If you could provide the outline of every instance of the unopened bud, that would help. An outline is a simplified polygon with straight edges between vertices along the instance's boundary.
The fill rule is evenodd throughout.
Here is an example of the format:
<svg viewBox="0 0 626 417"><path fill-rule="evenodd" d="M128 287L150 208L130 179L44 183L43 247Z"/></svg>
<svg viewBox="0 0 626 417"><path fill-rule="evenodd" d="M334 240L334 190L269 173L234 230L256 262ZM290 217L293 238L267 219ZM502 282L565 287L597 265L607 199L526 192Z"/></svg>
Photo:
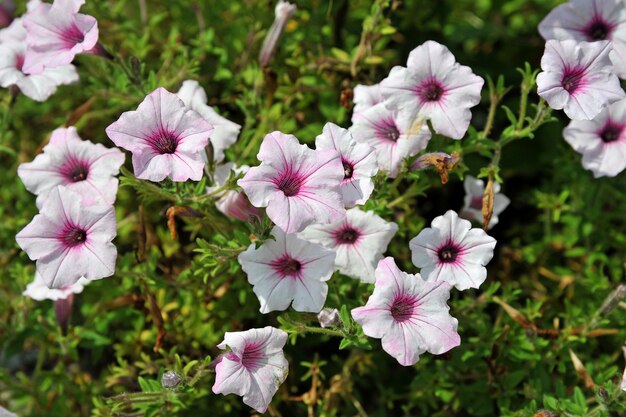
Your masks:
<svg viewBox="0 0 626 417"><path fill-rule="evenodd" d="M182 379L176 372L169 370L171 371L166 371L162 376L161 383L164 388L174 388L179 385L182 380Z"/></svg>
<svg viewBox="0 0 626 417"><path fill-rule="evenodd" d="M318 315L317 317L319 321L322 328L331 327L337 326L341 321L338 310L329 308L324 308Z"/></svg>

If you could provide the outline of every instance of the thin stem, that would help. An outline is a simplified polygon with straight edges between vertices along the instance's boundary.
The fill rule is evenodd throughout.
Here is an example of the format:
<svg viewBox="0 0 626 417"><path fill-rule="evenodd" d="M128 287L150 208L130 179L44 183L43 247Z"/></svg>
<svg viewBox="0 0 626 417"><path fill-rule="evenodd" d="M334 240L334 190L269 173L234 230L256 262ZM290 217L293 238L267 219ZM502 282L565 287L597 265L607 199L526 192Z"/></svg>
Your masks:
<svg viewBox="0 0 626 417"><path fill-rule="evenodd" d="M487 138L489 135L493 125L498 104L500 100L495 95L491 95L491 99L489 111L488 116L485 127L481 135L481 138Z"/></svg>

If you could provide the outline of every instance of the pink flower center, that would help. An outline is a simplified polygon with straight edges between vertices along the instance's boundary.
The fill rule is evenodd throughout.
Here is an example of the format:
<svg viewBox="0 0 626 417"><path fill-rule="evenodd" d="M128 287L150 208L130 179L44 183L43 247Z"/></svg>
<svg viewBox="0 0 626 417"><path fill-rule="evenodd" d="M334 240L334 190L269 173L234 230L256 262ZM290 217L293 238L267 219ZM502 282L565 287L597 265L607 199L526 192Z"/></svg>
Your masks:
<svg viewBox="0 0 626 417"><path fill-rule="evenodd" d="M354 172L354 168L353 164L343 159L342 158L342 162L344 170L344 178L345 180L353 178L352 177Z"/></svg>
<svg viewBox="0 0 626 417"><path fill-rule="evenodd" d="M390 307L390 313L394 320L398 322L402 322L412 319L416 311L419 306L418 298L407 294L400 294L395 297Z"/></svg>
<svg viewBox="0 0 626 417"><path fill-rule="evenodd" d="M242 365L249 371L253 371L260 368L263 364L266 356L263 351L263 344L251 344L246 346L243 354L241 360Z"/></svg>
<svg viewBox="0 0 626 417"><path fill-rule="evenodd" d="M71 48L80 43L84 42L84 33L77 27L75 23L72 23L72 25L64 30L61 34L61 39L65 42L67 47Z"/></svg>
<svg viewBox="0 0 626 417"><path fill-rule="evenodd" d="M334 238L338 244L355 244L362 234L359 231L352 227L348 225L338 230L334 234Z"/></svg>
<svg viewBox="0 0 626 417"><path fill-rule="evenodd" d="M471 199L470 204L470 208L477 210L482 210L482 196L473 196Z"/></svg>
<svg viewBox="0 0 626 417"><path fill-rule="evenodd" d="M302 264L297 260L293 258L288 254L284 254L283 256L277 259L271 263L271 265L277 273L281 275L281 277L298 277L302 268Z"/></svg>
<svg viewBox="0 0 626 417"><path fill-rule="evenodd" d="M601 139L604 143L611 143L619 140L621 136L625 126L623 125L619 125L609 120L604 126L600 132L599 135Z"/></svg>
<svg viewBox="0 0 626 417"><path fill-rule="evenodd" d="M80 245L84 244L87 238L87 232L82 228L72 224L68 224L59 235L58 238L67 248L73 248Z"/></svg>
<svg viewBox="0 0 626 417"><path fill-rule="evenodd" d="M419 85L416 91L422 102L435 102L440 100L443 96L445 92L445 89L441 83L436 79L432 78L425 81Z"/></svg>
<svg viewBox="0 0 626 417"><path fill-rule="evenodd" d="M599 41L608 39L613 30L615 25L608 22L601 16L595 15L588 25L583 28L583 31L589 41Z"/></svg>
<svg viewBox="0 0 626 417"><path fill-rule="evenodd" d="M459 255L462 251L460 247L454 243L449 241L437 249L437 254L438 258L441 263L455 263Z"/></svg>
<svg viewBox="0 0 626 417"><path fill-rule="evenodd" d="M389 142L396 142L400 136L400 132L392 118L387 118L389 119L384 119L375 124L375 128L376 136L379 140Z"/></svg>
<svg viewBox="0 0 626 417"><path fill-rule="evenodd" d="M165 154L175 154L179 141L178 136L172 132L160 131L148 138L148 142L152 149L157 153L162 155Z"/></svg>
<svg viewBox="0 0 626 417"><path fill-rule="evenodd" d="M72 183L83 181L87 179L89 175L89 163L70 155L67 159L64 165L60 168L60 172L63 177L68 181Z"/></svg>
<svg viewBox="0 0 626 417"><path fill-rule="evenodd" d="M577 67L574 68L566 67L564 71L563 76L561 82L562 86L568 93L573 94L581 88L584 84L584 77L586 74L585 68Z"/></svg>
<svg viewBox="0 0 626 417"><path fill-rule="evenodd" d="M25 61L25 55L23 54L17 54L16 58L16 62L15 67L18 71L22 71L23 66Z"/></svg>
<svg viewBox="0 0 626 417"><path fill-rule="evenodd" d="M299 192L303 182L301 177L295 173L291 172L289 169L285 174L281 176L279 180L276 182L276 186L283 192L286 197L291 197L297 195Z"/></svg>

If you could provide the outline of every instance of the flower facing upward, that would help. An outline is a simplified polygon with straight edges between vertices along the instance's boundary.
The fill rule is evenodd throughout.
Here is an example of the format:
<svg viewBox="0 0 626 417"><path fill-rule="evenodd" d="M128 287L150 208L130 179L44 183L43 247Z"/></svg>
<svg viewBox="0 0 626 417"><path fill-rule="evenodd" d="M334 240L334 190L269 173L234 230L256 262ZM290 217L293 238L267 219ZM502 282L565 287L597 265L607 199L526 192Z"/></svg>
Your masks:
<svg viewBox="0 0 626 417"><path fill-rule="evenodd" d="M116 145L131 151L135 177L157 182L169 177L174 181L200 180L203 175L204 162L202 154L214 127L197 113L188 107L175 95L162 88L158 88L147 96L136 110L123 113L118 120L106 128L106 133Z"/></svg>
<svg viewBox="0 0 626 417"><path fill-rule="evenodd" d="M619 79L613 72L613 67L609 58L611 47L609 42L578 42L574 40L558 41L550 40L546 42L545 51L541 61L542 72L537 75L537 90L539 95L546 100L551 108L564 111L569 118L575 120L589 120L594 118L604 107L626 96L620 85Z"/></svg>
<svg viewBox="0 0 626 417"><path fill-rule="evenodd" d="M335 266L340 272L351 277L359 279L364 282L373 283L375 279L374 272L378 263L383 257L389 243L399 228L395 223L386 221L380 217L369 211L365 212L357 208L348 209L346 219L329 225L319 225L315 224L308 227L300 234L304 239L318 243L336 253Z"/></svg>
<svg viewBox="0 0 626 417"><path fill-rule="evenodd" d="M81 277L77 282L69 286L56 289L51 289L47 287L45 282L40 274L36 272L34 281L29 284L23 294L37 301L50 300L56 301L66 299L72 295L81 293L83 290L91 281Z"/></svg>
<svg viewBox="0 0 626 417"><path fill-rule="evenodd" d="M354 103L353 113L355 114L360 113L384 101L381 93L380 84L375 84L373 85L359 85L355 86L353 91L354 95L353 99Z"/></svg>
<svg viewBox="0 0 626 417"><path fill-rule="evenodd" d="M112 205L99 205L83 206L80 195L63 186L58 186L50 192L43 204L40 211L27 226L16 235L16 241L32 260L36 260L37 273L40 273L46 285L52 289L59 289L73 285L82 277L91 280L99 279L113 275L117 253L116 248L111 242L116 235L116 226L115 211Z"/></svg>
<svg viewBox="0 0 626 417"><path fill-rule="evenodd" d="M100 203L113 204L115 200L118 187L118 181L115 177L124 161L125 157L123 153L117 149L109 149L100 144L82 140L78 135L75 127L56 129L52 134L49 144L44 147L43 152L36 157L32 162L21 164L18 168L18 174L28 190L38 196L36 204L40 207L50 191L59 185L64 185L70 190L80 194L83 204L87 205Z"/></svg>
<svg viewBox="0 0 626 417"><path fill-rule="evenodd" d="M238 183L243 189L252 204L256 207L267 207L268 217L286 233L300 232L308 225L314 223L329 224L346 216L340 186L344 178L344 169L339 153L334 150L314 151L299 142L296 137L276 131L265 136L257 157L262 162L260 166L252 167Z"/></svg>
<svg viewBox="0 0 626 417"><path fill-rule="evenodd" d="M482 223L483 220L482 209L483 196L485 188L485 184L483 180L474 177L470 175L466 175L464 182L465 195L463 208L460 215L464 218L477 221ZM494 195L493 210L491 219L488 227L491 228L499 222L498 216L510 203L510 199L504 195L500 193L500 183L495 183L493 187Z"/></svg>
<svg viewBox="0 0 626 417"><path fill-rule="evenodd" d="M458 321L449 314L449 308L446 303L450 294L450 285L445 282L425 282L419 274L411 275L398 269L392 257L380 261L376 270L375 288L366 305L352 310L352 316L363 328L364 333L368 336L382 339L382 348L404 366L411 366L418 362L420 355L427 351L434 354L442 354L459 345L460 337L457 331Z"/></svg>
<svg viewBox="0 0 626 417"><path fill-rule="evenodd" d="M454 139L461 139L468 129L471 118L471 113L470 109L479 103L481 98L480 94L484 81L481 77L475 75L469 67L460 65L448 48L434 41L428 41L413 50L409 55L406 68L402 67L394 67L387 78L381 82L381 89L386 105L393 109L406 111L413 115L420 115L431 120L433 127L436 132Z"/></svg>
<svg viewBox="0 0 626 417"><path fill-rule="evenodd" d="M353 125L350 130L357 142L369 144L375 149L378 166L381 170L387 172L390 178L394 178L398 175L406 158L416 155L420 151L425 149L431 137L431 133L424 119L413 117L410 113L393 111L386 108L384 103L380 103L360 113L354 115L352 119Z"/></svg>
<svg viewBox="0 0 626 417"><path fill-rule="evenodd" d="M460 290L471 288L477 288L485 281L487 274L485 266L493 256L496 240L485 233L482 229L471 228L471 222L459 218L456 212L450 210L443 215L435 218L431 224L432 228L425 228L413 239L409 243L412 254L412 262L421 269L422 276L428 281L446 281Z"/></svg>
<svg viewBox="0 0 626 417"><path fill-rule="evenodd" d="M335 150L339 152L344 170L344 177L340 188L345 206L350 207L364 204L369 198L374 188L374 184L372 178L378 171L375 149L367 144L361 143L357 143L349 131L338 126L332 123L327 123L323 129L323 133L316 138L316 150Z"/></svg>
<svg viewBox="0 0 626 417"><path fill-rule="evenodd" d="M40 73L46 68L53 68L71 63L77 54L91 52L96 46L98 39L98 27L96 19L91 16L77 13L85 0L54 0L53 4L43 3L27 14L24 19L24 25L27 30L27 37L26 42L28 46L24 64L24 72L32 74Z"/></svg>
<svg viewBox="0 0 626 417"><path fill-rule="evenodd" d="M596 178L604 176L614 177L626 168L626 98L610 105L591 121L571 121L564 131L564 138L575 150L583 155L582 164L585 169L591 170Z"/></svg>
<svg viewBox="0 0 626 417"><path fill-rule="evenodd" d="M261 304L260 309L261 313L286 310L293 301L293 308L297 311L318 313L322 308L326 299L328 287L325 281L329 280L333 272L335 253L317 244L301 239L294 234L285 234L279 227L274 227L272 233L276 240L267 240L257 250L254 243L244 252L239 255L238 260Z"/></svg>
<svg viewBox="0 0 626 417"><path fill-rule="evenodd" d="M539 33L546 39L585 41L589 42L600 41L610 41L613 49L609 55L614 66L615 71L620 78L626 78L626 8L623 0L572 0L558 6L549 13L539 25Z"/></svg>
<svg viewBox="0 0 626 417"><path fill-rule="evenodd" d="M235 394L243 397L243 402L260 413L265 412L279 387L286 379L289 365L283 353L283 348L287 340L287 332L268 326L261 329L252 329L240 332L226 332L222 343L217 346L222 350L231 349L219 357L215 370L216 375L212 391L216 394Z"/></svg>
<svg viewBox="0 0 626 417"><path fill-rule="evenodd" d="M211 132L210 141L213 148L213 161L220 162L224 160L224 151L236 142L241 128L241 126L221 116L211 107L207 105L208 100L204 90L196 80L185 80L177 95L185 104L200 115L209 123L214 126L214 130Z"/></svg>

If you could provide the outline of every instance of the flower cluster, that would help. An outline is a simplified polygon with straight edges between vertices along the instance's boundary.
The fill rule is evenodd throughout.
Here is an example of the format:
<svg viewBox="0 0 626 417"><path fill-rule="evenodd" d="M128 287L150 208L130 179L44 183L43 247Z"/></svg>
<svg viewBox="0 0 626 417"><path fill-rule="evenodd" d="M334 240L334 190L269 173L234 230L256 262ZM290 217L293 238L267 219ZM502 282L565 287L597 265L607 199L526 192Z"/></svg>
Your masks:
<svg viewBox="0 0 626 417"><path fill-rule="evenodd" d="M626 115L623 110L626 97L618 78L626 79L626 8L621 0L588 1L584 0L571 0L554 9L539 25L539 31L546 41L545 51L541 63L542 71L537 78L538 93L553 109L563 109L572 122L564 131L565 139L575 150L583 155L582 166L592 171L595 177L614 176L626 168L624 160Z"/></svg>

